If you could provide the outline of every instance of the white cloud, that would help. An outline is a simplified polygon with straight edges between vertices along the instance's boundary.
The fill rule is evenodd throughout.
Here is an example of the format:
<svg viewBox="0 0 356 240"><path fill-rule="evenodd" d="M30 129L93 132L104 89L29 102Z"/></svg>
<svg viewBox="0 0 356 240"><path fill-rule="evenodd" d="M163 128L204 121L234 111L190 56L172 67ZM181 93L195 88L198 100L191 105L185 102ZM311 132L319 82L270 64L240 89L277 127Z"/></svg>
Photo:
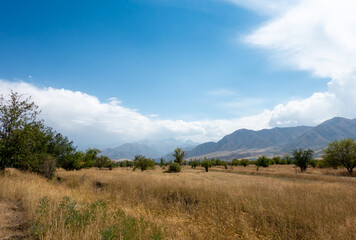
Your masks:
<svg viewBox="0 0 356 240"><path fill-rule="evenodd" d="M189 122L180 120L161 120L155 115L150 115L147 117L135 110L121 106L116 98L111 98L108 103L100 102L96 97L77 91L72 91L63 89L47 88L39 88L26 82L11 82L4 80L0 80L0 94L7 95L12 90L32 97L32 99L43 110L41 116L47 124L75 141L78 145L86 145L103 146L111 144L135 141L147 138L154 139L160 139L172 137L184 140L190 139L194 141L201 142L219 139L225 135L230 133L240 128L259 129L267 127L271 112L267 111L255 116L229 120L213 120L193 121Z"/></svg>
<svg viewBox="0 0 356 240"><path fill-rule="evenodd" d="M334 116L356 117L356 13L356 0L253 0L249 1L237 0L226 0L266 15L270 19L244 39L250 44L269 50L273 56L272 60L278 60L279 64L285 64L298 70L311 71L315 76L330 78L327 92L318 92L306 99L294 100L287 103L278 105L271 110L265 110L261 114L229 120L205 120L199 121L165 120L157 118L153 115L144 116L136 110L124 107L116 98L109 99L108 103L100 102L96 97L83 93L63 89L45 88L39 88L27 83L0 80L0 93L4 94L8 93L10 89L33 96L33 100L43 109L43 117L47 123L82 145L90 144L101 145L134 141L146 138L160 138L175 137L184 140L189 139L200 142L218 139L240 128L259 129L275 126L314 125ZM221 95L234 94L231 92L221 90L210 94Z"/></svg>
<svg viewBox="0 0 356 240"><path fill-rule="evenodd" d="M230 0L235 3L261 13L269 13L269 19L266 23L244 39L250 44L269 50L272 56L271 60L276 61L280 64L299 70L306 70L312 72L316 77L331 78L326 92L314 93L311 97L297 101L291 101L286 104L276 106L273 111L271 121L271 126L282 125L315 124L334 116L356 117L356 86L355 82L356 78L356 13L356 0L307 0L291 1L273 0L261 1L257 0L251 1Z"/></svg>

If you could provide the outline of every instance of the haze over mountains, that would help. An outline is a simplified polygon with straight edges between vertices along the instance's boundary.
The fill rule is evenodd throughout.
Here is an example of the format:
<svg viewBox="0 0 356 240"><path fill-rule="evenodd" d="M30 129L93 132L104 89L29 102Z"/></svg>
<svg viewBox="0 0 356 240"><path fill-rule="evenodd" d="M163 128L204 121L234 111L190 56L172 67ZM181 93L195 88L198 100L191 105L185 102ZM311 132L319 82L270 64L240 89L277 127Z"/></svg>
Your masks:
<svg viewBox="0 0 356 240"><path fill-rule="evenodd" d="M166 155L174 150L175 148L180 147L186 151L193 149L197 144L189 140L184 142L171 138L169 139L165 139L160 141L144 140L139 142L133 143L126 143L117 147L104 149L102 152L102 154L116 160L121 159L133 159L137 155L143 155L147 157L156 159Z"/></svg>
<svg viewBox="0 0 356 240"><path fill-rule="evenodd" d="M167 160L172 160L172 153L175 148L180 147L186 151L186 157L191 158L218 157L222 159L229 160L236 158L247 158L254 159L261 155L274 156L286 154L290 154L294 148L312 148L315 152L317 157L322 151L331 141L347 138L352 138L356 139L356 119L348 119L339 117L335 117L322 123L315 127L304 126L281 128L265 129L256 131L245 129L241 129L227 135L217 142L208 142L198 145L191 141L184 142L174 139L167 139L160 141L154 141L146 140L136 143L127 143L115 148L107 148L101 153L108 156L113 159L132 159L138 154L157 159L163 157Z"/></svg>

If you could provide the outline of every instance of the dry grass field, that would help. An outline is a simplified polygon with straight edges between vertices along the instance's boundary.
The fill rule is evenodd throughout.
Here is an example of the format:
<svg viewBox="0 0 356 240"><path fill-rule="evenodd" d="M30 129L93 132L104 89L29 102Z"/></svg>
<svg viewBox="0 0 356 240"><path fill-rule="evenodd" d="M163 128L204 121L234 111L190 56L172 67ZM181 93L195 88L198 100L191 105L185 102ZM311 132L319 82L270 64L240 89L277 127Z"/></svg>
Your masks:
<svg viewBox="0 0 356 240"><path fill-rule="evenodd" d="M29 238L48 239L222 239L356 239L356 178L344 176L345 170L321 169L308 169L306 173L301 173L291 165L281 166L273 166L266 168L260 168L257 172L254 166L226 169L214 167L207 174L202 168L192 169L184 166L181 173L166 173L158 167L154 170L133 172L131 168L108 170L93 169L77 171L57 170L55 180L49 181L32 174L11 170L4 176L0 177L0 200L15 203L23 209L23 219L27 219ZM0 212L0 224L3 217L3 212Z"/></svg>

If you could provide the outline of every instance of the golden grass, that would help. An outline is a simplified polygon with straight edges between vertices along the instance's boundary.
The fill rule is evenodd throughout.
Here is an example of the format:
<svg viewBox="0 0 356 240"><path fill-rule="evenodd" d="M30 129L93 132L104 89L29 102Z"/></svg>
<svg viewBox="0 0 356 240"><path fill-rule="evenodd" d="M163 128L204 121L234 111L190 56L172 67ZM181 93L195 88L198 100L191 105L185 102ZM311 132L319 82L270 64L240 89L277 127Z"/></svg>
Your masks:
<svg viewBox="0 0 356 240"><path fill-rule="evenodd" d="M308 169L307 173L300 173L291 166L272 166L266 169L260 168L258 173L253 165L248 167L237 167L227 170L216 167L206 174L201 167L195 170L185 167L181 173L169 174L159 169L142 172L129 169L101 170L93 169L69 172L59 169L56 174L59 180L47 181L35 175L13 171L8 175L0 178L0 197L20 201L31 219L35 219L39 199L46 196L58 203L65 196L69 196L82 205L100 200L106 201L109 212L115 212L119 207L128 215L138 219L142 217L149 223L163 229L165 239L356 239L356 178L338 176L343 171L330 169ZM99 221L92 222L85 235L76 235L86 239L98 239L100 229L107 227L114 218L109 218L103 223ZM60 229L56 229L47 239L75 239L75 237L60 233ZM139 235L149 238L147 234L152 232L154 227L149 227L146 234Z"/></svg>

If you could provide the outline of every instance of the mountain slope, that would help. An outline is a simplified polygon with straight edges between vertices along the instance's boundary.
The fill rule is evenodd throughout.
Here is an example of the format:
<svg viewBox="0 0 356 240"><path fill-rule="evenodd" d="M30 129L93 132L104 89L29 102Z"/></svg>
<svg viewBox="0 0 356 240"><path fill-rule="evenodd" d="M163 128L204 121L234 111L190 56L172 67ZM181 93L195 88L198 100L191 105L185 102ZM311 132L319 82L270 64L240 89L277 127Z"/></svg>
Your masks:
<svg viewBox="0 0 356 240"><path fill-rule="evenodd" d="M335 118L328 120L313 128L293 141L287 144L283 149L288 150L295 148L311 148L315 150L319 150L325 148L331 141L338 140L346 138L352 138L356 139L356 120L347 119L345 118L335 117Z"/></svg>
<svg viewBox="0 0 356 240"><path fill-rule="evenodd" d="M191 151L187 152L187 157L220 157L224 159L230 159L243 156L255 158L262 154L271 155L281 155L285 153L289 153L296 148L311 148L319 153L332 141L347 138L352 138L356 139L356 119L351 120L345 118L337 117L326 121L315 127L308 127L304 126L283 128L264 129L257 131L242 129L236 131L224 137L219 142L210 142L199 145Z"/></svg>
<svg viewBox="0 0 356 240"><path fill-rule="evenodd" d="M137 155L143 155L149 158L160 158L161 156L170 154L175 148L180 147L186 150L190 150L194 148L197 144L189 140L184 142L174 139L163 139L165 140L156 141L144 140L139 143L127 143L119 146L115 148L109 148L102 150L102 154L116 160L121 159L133 159Z"/></svg>
<svg viewBox="0 0 356 240"><path fill-rule="evenodd" d="M234 151L238 149L262 149L266 148L280 145L284 144L289 141L298 137L306 132L312 128L310 127L300 126L302 127L280 128L266 129L258 131L243 129L238 130L224 137L216 143L210 142L199 145L192 150L187 153L188 157L199 156L204 155L216 152L225 152Z"/></svg>

